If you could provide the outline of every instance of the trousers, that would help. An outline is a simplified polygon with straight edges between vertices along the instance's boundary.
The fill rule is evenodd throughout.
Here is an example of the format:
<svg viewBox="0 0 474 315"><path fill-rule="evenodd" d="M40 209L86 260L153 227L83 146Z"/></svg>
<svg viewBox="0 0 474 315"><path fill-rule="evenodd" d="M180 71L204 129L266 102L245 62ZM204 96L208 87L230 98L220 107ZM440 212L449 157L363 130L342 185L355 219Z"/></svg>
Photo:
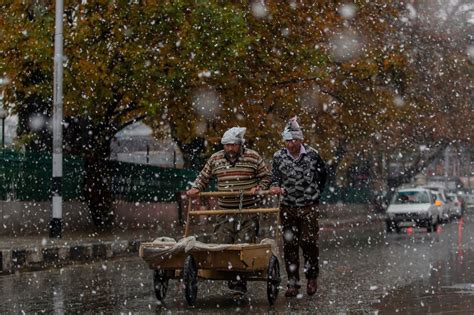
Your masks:
<svg viewBox="0 0 474 315"><path fill-rule="evenodd" d="M319 274L319 248L318 244L319 234L319 224L318 220L319 214L319 209L317 205L306 206L302 207L293 207L281 204L280 219L282 227L285 267L288 277L288 286L299 286L299 270L300 266L299 249L301 247L303 254L305 275L307 279L316 279Z"/></svg>
<svg viewBox="0 0 474 315"><path fill-rule="evenodd" d="M259 219L258 215L223 215L218 217L218 222L215 226L214 230L214 234L212 238L214 243L230 244L241 243L254 243L256 242L259 224Z"/></svg>

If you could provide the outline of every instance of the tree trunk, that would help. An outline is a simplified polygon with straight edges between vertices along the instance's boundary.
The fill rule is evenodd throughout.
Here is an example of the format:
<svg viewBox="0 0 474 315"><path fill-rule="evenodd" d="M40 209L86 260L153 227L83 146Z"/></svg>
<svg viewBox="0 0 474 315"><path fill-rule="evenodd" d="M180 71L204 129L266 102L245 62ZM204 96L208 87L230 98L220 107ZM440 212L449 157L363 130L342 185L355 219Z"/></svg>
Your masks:
<svg viewBox="0 0 474 315"><path fill-rule="evenodd" d="M95 226L105 228L110 227L114 218L114 214L112 208L112 194L110 189L111 177L111 171L109 166L108 159L91 157L85 159L84 193L84 195L89 211L92 220Z"/></svg>
<svg viewBox="0 0 474 315"><path fill-rule="evenodd" d="M190 168L194 169L199 170L204 166L205 161L202 156L205 148L205 139L201 137L195 137L188 143L183 142L177 135L176 126L172 124L170 124L172 138L180 149L183 155L184 165L185 168Z"/></svg>
<svg viewBox="0 0 474 315"><path fill-rule="evenodd" d="M84 195L92 221L97 227L108 228L112 225L114 219L114 215L112 207L113 198L111 190L111 170L109 161L110 157L110 141L108 137L102 133L88 139L87 151L84 157L85 168L84 181Z"/></svg>
<svg viewBox="0 0 474 315"><path fill-rule="evenodd" d="M345 142L340 142L334 155L334 157L331 164L327 166L328 175L327 182L326 186L331 183L331 184L336 186L337 184L337 171L340 164L347 152L346 146L347 148L347 146Z"/></svg>

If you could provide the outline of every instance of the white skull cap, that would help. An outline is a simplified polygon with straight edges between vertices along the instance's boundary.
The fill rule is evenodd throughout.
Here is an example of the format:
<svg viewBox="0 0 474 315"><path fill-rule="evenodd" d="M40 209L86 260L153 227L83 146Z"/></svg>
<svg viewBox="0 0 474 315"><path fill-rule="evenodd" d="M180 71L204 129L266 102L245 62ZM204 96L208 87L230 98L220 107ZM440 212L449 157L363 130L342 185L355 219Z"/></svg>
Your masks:
<svg viewBox="0 0 474 315"><path fill-rule="evenodd" d="M244 134L245 136L246 128L244 127L232 127L224 133L223 138L222 136L221 143L224 144L241 144L241 145L245 143Z"/></svg>

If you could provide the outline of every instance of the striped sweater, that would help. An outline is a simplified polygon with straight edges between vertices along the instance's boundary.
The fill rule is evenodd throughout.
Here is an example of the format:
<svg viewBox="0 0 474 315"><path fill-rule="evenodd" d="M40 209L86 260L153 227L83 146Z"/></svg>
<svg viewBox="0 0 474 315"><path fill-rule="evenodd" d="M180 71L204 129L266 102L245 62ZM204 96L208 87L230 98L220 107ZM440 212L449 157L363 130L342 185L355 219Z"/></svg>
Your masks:
<svg viewBox="0 0 474 315"><path fill-rule="evenodd" d="M261 156L256 152L250 149L244 148L242 153L234 163L228 160L225 155L223 150L216 152L211 156L194 182L193 187L201 191L205 190L209 183L214 176L217 180L217 190L225 192L247 191L256 186L267 187L270 182L270 177L269 172ZM239 208L240 202L240 197L224 197L218 199L219 205L223 208L232 209ZM250 207L255 206L258 202L257 196L244 196L242 203L242 207Z"/></svg>

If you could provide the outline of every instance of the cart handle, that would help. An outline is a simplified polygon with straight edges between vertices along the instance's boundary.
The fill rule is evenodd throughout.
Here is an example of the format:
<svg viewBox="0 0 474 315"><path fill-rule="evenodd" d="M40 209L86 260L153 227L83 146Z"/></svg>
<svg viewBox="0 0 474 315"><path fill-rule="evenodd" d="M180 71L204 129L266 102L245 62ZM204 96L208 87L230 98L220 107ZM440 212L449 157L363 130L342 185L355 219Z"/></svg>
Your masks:
<svg viewBox="0 0 474 315"><path fill-rule="evenodd" d="M189 215L193 215L197 216L202 215L212 215L233 214L247 214L268 213L277 213L281 210L278 208L256 208L254 209L244 209L240 210L236 209L218 210L205 210L191 211L190 210Z"/></svg>
<svg viewBox="0 0 474 315"><path fill-rule="evenodd" d="M230 196L241 196L239 195L247 196L268 195L279 195L276 193L272 192L269 190L264 190L262 191L258 191L254 194L250 193L250 191L246 191L240 192L241 191L225 192L221 191L213 192L200 192L196 195L188 196L186 197L192 198L205 197Z"/></svg>
<svg viewBox="0 0 474 315"><path fill-rule="evenodd" d="M279 214L280 208L266 208L248 209L210 210L204 210L192 211L192 199L197 198L203 196L213 197L214 196L242 196L249 195L253 196L258 195L280 195L268 190L263 191L259 191L255 194L250 193L249 191L231 192L201 192L197 194L192 196L188 196L188 204L187 219L186 221L184 237L188 237L189 233L190 217L193 216L208 215L231 214L241 214L272 213ZM280 218L277 214L278 225L280 225ZM278 203L279 203L281 197L278 197Z"/></svg>

